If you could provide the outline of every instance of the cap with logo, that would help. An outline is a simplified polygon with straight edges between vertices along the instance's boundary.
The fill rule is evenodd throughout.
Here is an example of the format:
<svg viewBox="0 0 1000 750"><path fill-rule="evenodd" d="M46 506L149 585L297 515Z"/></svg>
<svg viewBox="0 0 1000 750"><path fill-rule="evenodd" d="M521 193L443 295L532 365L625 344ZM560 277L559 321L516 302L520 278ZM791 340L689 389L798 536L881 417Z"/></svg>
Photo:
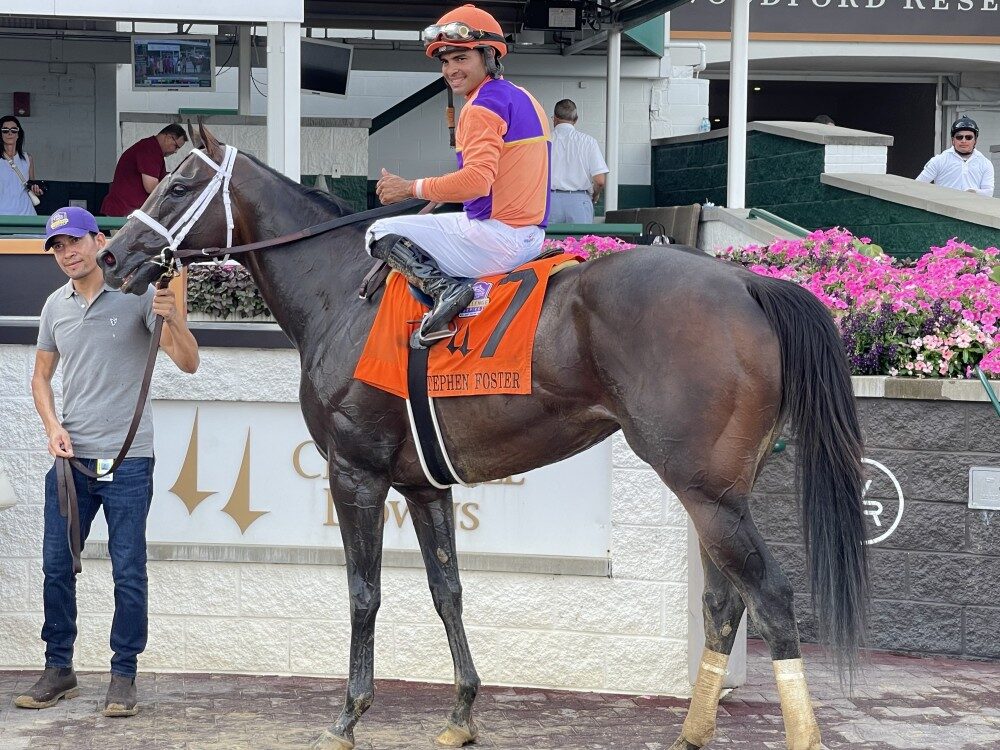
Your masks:
<svg viewBox="0 0 1000 750"><path fill-rule="evenodd" d="M59 209L51 215L46 225L45 250L49 250L55 237L62 235L68 235L74 237L82 237L89 233L96 233L100 232L95 217L88 211L80 207L70 206Z"/></svg>

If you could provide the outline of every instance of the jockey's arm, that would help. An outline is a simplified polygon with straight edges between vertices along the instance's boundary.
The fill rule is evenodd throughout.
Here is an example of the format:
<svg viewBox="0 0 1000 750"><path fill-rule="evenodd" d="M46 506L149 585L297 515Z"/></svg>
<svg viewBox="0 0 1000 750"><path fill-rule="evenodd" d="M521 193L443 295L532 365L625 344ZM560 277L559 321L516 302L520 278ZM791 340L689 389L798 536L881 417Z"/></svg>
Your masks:
<svg viewBox="0 0 1000 750"><path fill-rule="evenodd" d="M415 181L413 196L439 202L462 202L489 195L498 174L500 154L504 146L503 138L507 128L506 122L493 112L483 107L471 105L462 114L462 131L473 134L463 145L462 156L462 167L457 171L438 177L427 178Z"/></svg>

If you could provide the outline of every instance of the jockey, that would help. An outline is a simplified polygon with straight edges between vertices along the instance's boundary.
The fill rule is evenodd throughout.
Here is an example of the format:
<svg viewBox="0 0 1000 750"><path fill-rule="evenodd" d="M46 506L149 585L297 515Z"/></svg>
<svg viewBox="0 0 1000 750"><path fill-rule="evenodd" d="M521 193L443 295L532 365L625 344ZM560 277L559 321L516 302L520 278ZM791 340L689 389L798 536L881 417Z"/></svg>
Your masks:
<svg viewBox="0 0 1000 750"><path fill-rule="evenodd" d="M383 205L415 197L438 202L463 202L464 212L400 216L376 220L369 228L365 240L371 256L385 261L435 301L432 309L422 320L418 338L422 344L451 336L450 320L474 299L469 279L508 271L540 255L548 213L550 146L548 120L540 104L527 91L503 79L500 58L508 52L501 27L490 14L468 3L447 13L422 33L427 55L439 59L448 86L466 99L457 123L456 142L458 170L442 176L408 180L383 169L376 190Z"/></svg>

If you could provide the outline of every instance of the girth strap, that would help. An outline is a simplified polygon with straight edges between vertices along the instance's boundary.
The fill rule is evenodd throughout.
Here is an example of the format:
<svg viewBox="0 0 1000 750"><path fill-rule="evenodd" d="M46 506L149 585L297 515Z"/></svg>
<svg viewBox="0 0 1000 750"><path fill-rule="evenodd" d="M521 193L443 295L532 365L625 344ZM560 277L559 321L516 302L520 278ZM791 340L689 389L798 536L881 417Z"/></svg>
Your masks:
<svg viewBox="0 0 1000 750"><path fill-rule="evenodd" d="M455 483L466 487L470 486L459 478L452 464L440 430L433 401L428 395L427 384L427 370L430 347L410 348L408 350L408 398L406 402L407 410L420 464L429 483L439 489L447 489Z"/></svg>

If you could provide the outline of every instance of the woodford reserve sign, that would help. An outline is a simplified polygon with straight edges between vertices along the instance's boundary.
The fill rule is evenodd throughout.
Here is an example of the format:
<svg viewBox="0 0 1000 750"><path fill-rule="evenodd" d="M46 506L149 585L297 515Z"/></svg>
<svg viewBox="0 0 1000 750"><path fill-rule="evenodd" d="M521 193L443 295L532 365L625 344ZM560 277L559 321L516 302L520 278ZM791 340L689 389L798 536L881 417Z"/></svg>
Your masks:
<svg viewBox="0 0 1000 750"><path fill-rule="evenodd" d="M1000 41L1000 0L750 0L750 24L751 40L821 41L825 40L942 43L987 43ZM670 12L671 38L717 39L729 37L732 7L729 0L694 0Z"/></svg>
<svg viewBox="0 0 1000 750"><path fill-rule="evenodd" d="M326 465L312 443L297 404L273 403L154 401L155 451L154 497L147 524L147 539L151 543L243 545L320 548L343 547L336 512L330 496ZM603 558L608 557L610 524L610 440L560 463L522 475L469 488L457 487L452 490L459 551ZM393 490L386 503L384 545L386 549L419 550L405 500ZM97 515L91 538L100 542L108 539L103 515Z"/></svg>

